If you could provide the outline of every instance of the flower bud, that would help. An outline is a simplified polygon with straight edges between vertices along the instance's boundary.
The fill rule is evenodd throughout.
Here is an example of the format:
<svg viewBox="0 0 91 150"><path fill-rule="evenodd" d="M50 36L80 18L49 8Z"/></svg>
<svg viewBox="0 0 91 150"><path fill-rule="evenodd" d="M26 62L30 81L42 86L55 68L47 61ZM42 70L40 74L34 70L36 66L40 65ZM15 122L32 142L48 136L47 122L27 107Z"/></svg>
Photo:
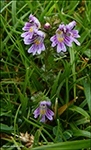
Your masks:
<svg viewBox="0 0 91 150"><path fill-rule="evenodd" d="M44 25L45 30L46 29L49 29L51 26L48 22Z"/></svg>

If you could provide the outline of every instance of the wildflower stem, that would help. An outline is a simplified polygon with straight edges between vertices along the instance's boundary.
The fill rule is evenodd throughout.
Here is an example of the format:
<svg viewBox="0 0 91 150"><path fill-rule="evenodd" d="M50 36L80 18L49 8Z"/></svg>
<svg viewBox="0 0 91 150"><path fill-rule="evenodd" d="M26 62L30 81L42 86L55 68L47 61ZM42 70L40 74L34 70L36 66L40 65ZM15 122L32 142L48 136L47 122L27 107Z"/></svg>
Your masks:
<svg viewBox="0 0 91 150"><path fill-rule="evenodd" d="M70 48L70 60L72 67L73 79L74 85L73 89L74 93L74 99L76 96L76 86L75 81L76 81L75 68L75 62L74 64L75 58L75 53L73 49L74 48Z"/></svg>
<svg viewBox="0 0 91 150"><path fill-rule="evenodd" d="M48 48L45 54L45 73L47 73L48 60L49 52Z"/></svg>
<svg viewBox="0 0 91 150"><path fill-rule="evenodd" d="M68 120L68 107L69 99L69 95L68 82L68 77L66 77L66 99L67 109L67 113L66 120Z"/></svg>

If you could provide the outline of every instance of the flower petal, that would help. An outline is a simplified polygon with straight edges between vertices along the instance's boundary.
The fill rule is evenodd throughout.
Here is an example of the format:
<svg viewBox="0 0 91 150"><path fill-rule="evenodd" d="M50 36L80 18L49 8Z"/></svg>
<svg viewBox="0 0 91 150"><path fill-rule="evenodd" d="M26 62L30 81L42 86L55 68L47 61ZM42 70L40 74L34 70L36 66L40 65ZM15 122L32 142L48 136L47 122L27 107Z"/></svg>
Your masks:
<svg viewBox="0 0 91 150"><path fill-rule="evenodd" d="M45 33L43 31L37 30L34 32L41 37L44 38L45 37Z"/></svg>
<svg viewBox="0 0 91 150"><path fill-rule="evenodd" d="M54 112L52 111L48 108L47 107L47 112L52 116L54 116Z"/></svg>
<svg viewBox="0 0 91 150"><path fill-rule="evenodd" d="M28 49L28 53L33 53L34 49L34 44Z"/></svg>
<svg viewBox="0 0 91 150"><path fill-rule="evenodd" d="M45 50L45 46L43 42L42 44L42 50L44 51Z"/></svg>
<svg viewBox="0 0 91 150"><path fill-rule="evenodd" d="M36 51L38 52L36 53L41 54L41 48Z"/></svg>
<svg viewBox="0 0 91 150"><path fill-rule="evenodd" d="M31 14L30 14L29 18L31 22L32 21L36 26L37 27L39 28L41 25L39 21L36 17Z"/></svg>
<svg viewBox="0 0 91 150"><path fill-rule="evenodd" d="M40 111L39 107L34 111L33 115L34 113L34 118L35 118L39 117L37 116L40 115Z"/></svg>
<svg viewBox="0 0 91 150"><path fill-rule="evenodd" d="M44 52L45 49L45 47L42 41L39 45L39 49L43 50Z"/></svg>
<svg viewBox="0 0 91 150"><path fill-rule="evenodd" d="M29 45L35 41L32 39L25 39L24 37L24 44Z"/></svg>
<svg viewBox="0 0 91 150"><path fill-rule="evenodd" d="M74 35L72 36L79 38L81 36L78 34L78 30L73 30L70 32Z"/></svg>
<svg viewBox="0 0 91 150"><path fill-rule="evenodd" d="M30 33L28 32L24 32L26 33L22 33L21 36L21 37L25 37Z"/></svg>
<svg viewBox="0 0 91 150"><path fill-rule="evenodd" d="M46 111L46 116L49 120L53 120L53 117L47 112Z"/></svg>
<svg viewBox="0 0 91 150"><path fill-rule="evenodd" d="M62 52L60 51L66 52L66 48L63 42L62 42L58 44L57 49L57 53Z"/></svg>
<svg viewBox="0 0 91 150"><path fill-rule="evenodd" d="M74 42L78 45L80 46L80 42L74 38Z"/></svg>
<svg viewBox="0 0 91 150"><path fill-rule="evenodd" d="M29 31L28 34L25 38L27 41L27 39L31 39L33 35L33 32L30 33Z"/></svg>
<svg viewBox="0 0 91 150"><path fill-rule="evenodd" d="M74 28L73 27L77 24L75 23L77 22L73 21L68 24L68 25L70 29L70 30Z"/></svg>
<svg viewBox="0 0 91 150"><path fill-rule="evenodd" d="M62 49L61 47L61 43L60 42L57 46L57 53L60 53Z"/></svg>
<svg viewBox="0 0 91 150"><path fill-rule="evenodd" d="M37 116L41 114L39 113L37 114L35 114L34 117L35 118L39 117Z"/></svg>
<svg viewBox="0 0 91 150"><path fill-rule="evenodd" d="M45 120L45 115L46 114L42 115L40 122L43 122L44 124Z"/></svg>
<svg viewBox="0 0 91 150"><path fill-rule="evenodd" d="M32 20L33 16L34 15L30 14L29 19Z"/></svg>
<svg viewBox="0 0 91 150"><path fill-rule="evenodd" d="M61 25L60 23L59 28L57 31L61 30L65 28L65 25L63 24Z"/></svg>
<svg viewBox="0 0 91 150"><path fill-rule="evenodd" d="M57 41L55 40L54 40L51 46L54 47L57 45Z"/></svg>
<svg viewBox="0 0 91 150"><path fill-rule="evenodd" d="M46 101L41 101L40 104L40 106L45 105L46 105Z"/></svg>
<svg viewBox="0 0 91 150"><path fill-rule="evenodd" d="M64 42L67 46L72 47L72 43L70 42L72 42L71 37L67 36L69 35L64 35Z"/></svg>
<svg viewBox="0 0 91 150"><path fill-rule="evenodd" d="M55 35L51 37L50 40L51 41L53 42L56 38L56 35Z"/></svg>
<svg viewBox="0 0 91 150"><path fill-rule="evenodd" d="M39 106L34 112L33 114L39 113L40 111Z"/></svg>
<svg viewBox="0 0 91 150"><path fill-rule="evenodd" d="M42 49L44 52L45 49L45 47L42 41L38 46L38 51L37 49L38 54L40 54Z"/></svg>
<svg viewBox="0 0 91 150"><path fill-rule="evenodd" d="M66 52L66 47L62 42L62 51L65 52Z"/></svg>
<svg viewBox="0 0 91 150"><path fill-rule="evenodd" d="M33 25L34 24L32 24L28 22L26 22L25 25L25 27L29 27Z"/></svg>
<svg viewBox="0 0 91 150"><path fill-rule="evenodd" d="M34 26L34 25L28 22L24 24L26 25L21 29L25 31L30 30L30 27Z"/></svg>
<svg viewBox="0 0 91 150"><path fill-rule="evenodd" d="M33 57L35 55L37 50L37 47L34 43L33 53Z"/></svg>
<svg viewBox="0 0 91 150"><path fill-rule="evenodd" d="M51 101L46 101L46 105L49 106L51 106Z"/></svg>

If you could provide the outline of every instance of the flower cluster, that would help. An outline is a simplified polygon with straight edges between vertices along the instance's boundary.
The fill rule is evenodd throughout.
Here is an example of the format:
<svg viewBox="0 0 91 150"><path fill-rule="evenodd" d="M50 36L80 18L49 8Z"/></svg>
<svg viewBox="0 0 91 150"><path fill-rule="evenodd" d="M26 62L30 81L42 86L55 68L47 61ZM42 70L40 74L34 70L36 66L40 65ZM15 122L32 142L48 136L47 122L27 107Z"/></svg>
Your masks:
<svg viewBox="0 0 91 150"><path fill-rule="evenodd" d="M57 44L57 52L58 54L61 50L65 52L66 52L66 48L65 44L70 47L72 47L72 42L74 41L77 45L81 45L80 44L75 38L76 37L77 38L81 37L78 35L78 30L72 30L73 28L76 24L75 20L74 22L73 20L72 22L65 26L64 24L61 25L60 23L58 30L57 28L56 34L52 37L50 39L53 43L52 42L52 47L56 46Z"/></svg>
<svg viewBox="0 0 91 150"><path fill-rule="evenodd" d="M21 33L21 37L24 37L24 43L27 45L34 44L28 49L28 53L33 53L33 55L35 55L37 51L38 54L42 53L41 52L41 50L45 51L45 46L43 42L45 37L45 33L42 31L38 29L42 26L41 25L37 18L31 14L30 14L29 18L30 22L25 23L25 25L22 29L28 32L26 32L22 34ZM62 52L60 51L66 52L66 48L65 44L66 45L70 47L72 47L72 42L74 41L77 45L81 45L80 44L77 39L74 38L78 38L80 37L78 33L78 30L72 30L76 24L76 23L77 22L73 21L71 22L70 23L66 25L62 24L60 24L58 29L56 30L56 34L50 38L50 41L52 41L52 45L50 46L55 47L57 44L57 53ZM44 26L45 29L49 29L51 27L49 23L47 22Z"/></svg>
<svg viewBox="0 0 91 150"><path fill-rule="evenodd" d="M24 44L28 45L33 44L28 50L28 53L33 53L33 55L35 55L37 51L38 54L42 53L41 52L42 49L44 52L45 48L45 45L44 47L43 41L45 37L45 33L39 30L39 29L41 26L41 25L37 18L31 14L30 14L29 18L30 22L25 23L25 26L21 29L25 31L28 31L22 34L21 33L21 37L24 37Z"/></svg>
<svg viewBox="0 0 91 150"><path fill-rule="evenodd" d="M50 110L47 106L51 106L51 101L41 101L39 106L34 112L34 118L37 118L39 116L37 115L42 115L40 122L43 122L44 124L45 120L45 115L49 120L53 120L53 117L51 116L54 116L54 112Z"/></svg>

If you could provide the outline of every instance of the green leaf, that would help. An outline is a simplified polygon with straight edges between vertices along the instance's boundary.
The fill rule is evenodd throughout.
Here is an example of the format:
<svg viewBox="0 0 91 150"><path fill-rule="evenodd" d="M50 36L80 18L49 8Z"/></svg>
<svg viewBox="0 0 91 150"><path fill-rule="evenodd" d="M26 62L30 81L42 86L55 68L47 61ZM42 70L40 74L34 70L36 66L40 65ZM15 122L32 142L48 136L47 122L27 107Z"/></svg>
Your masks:
<svg viewBox="0 0 91 150"><path fill-rule="evenodd" d="M13 127L9 127L8 125L0 123L0 128L1 132L10 133L14 131L14 128Z"/></svg>
<svg viewBox="0 0 91 150"><path fill-rule="evenodd" d="M81 130L72 130L73 134L73 136L79 136L77 137L81 136L91 138L91 133L87 131Z"/></svg>
<svg viewBox="0 0 91 150"><path fill-rule="evenodd" d="M0 12L1 14L12 2L11 0L8 4L7 2L7 6L6 4L5 7L2 8Z"/></svg>
<svg viewBox="0 0 91 150"><path fill-rule="evenodd" d="M39 145L39 134L38 129L35 134L34 139L33 147L35 147Z"/></svg>
<svg viewBox="0 0 91 150"><path fill-rule="evenodd" d="M85 54L89 57L87 58L91 58L91 49L88 49L84 51L84 55Z"/></svg>
<svg viewBox="0 0 91 150"><path fill-rule="evenodd" d="M7 112L2 112L1 111L0 116L7 116L7 114L11 112L11 110Z"/></svg>
<svg viewBox="0 0 91 150"><path fill-rule="evenodd" d="M72 137L73 133L71 130L66 130L66 132L65 130L63 134L66 139L70 139Z"/></svg>
<svg viewBox="0 0 91 150"><path fill-rule="evenodd" d="M79 42L82 44L85 40L86 38L90 33L91 32L87 30L80 35L81 37L79 40Z"/></svg>
<svg viewBox="0 0 91 150"><path fill-rule="evenodd" d="M54 126L56 127L53 127L53 134L56 136L58 128L58 126ZM62 130L60 126L59 130L62 132Z"/></svg>
<svg viewBox="0 0 91 150"><path fill-rule="evenodd" d="M90 113L91 115L91 83L86 82L86 80L83 80L84 90L86 98L88 105Z"/></svg>
<svg viewBox="0 0 91 150"><path fill-rule="evenodd" d="M83 109L77 106L74 105L69 108L69 109L73 111L75 111L88 118L89 120L90 118L90 117L88 113Z"/></svg>
<svg viewBox="0 0 91 150"><path fill-rule="evenodd" d="M29 123L38 128L39 128L45 132L52 140L53 141L54 141L53 137L49 134L49 132L42 127L31 121L24 117L25 121Z"/></svg>
<svg viewBox="0 0 91 150"><path fill-rule="evenodd" d="M21 92L19 88L18 89L20 97L21 105L22 107L21 112L22 110L22 115L24 115L26 111L27 103L28 105L28 100L27 95L24 96Z"/></svg>
<svg viewBox="0 0 91 150"><path fill-rule="evenodd" d="M51 14L51 13L55 7L55 4L52 6L51 7L46 14L46 16L52 15Z"/></svg>
<svg viewBox="0 0 91 150"><path fill-rule="evenodd" d="M60 79L61 69L60 72L59 72L57 77L52 87L51 96L52 97L56 94L56 90L58 85L59 77Z"/></svg>
<svg viewBox="0 0 91 150"><path fill-rule="evenodd" d="M52 1L49 1L49 2L47 6L44 10L44 11L40 17L39 20L41 21L45 15L51 5Z"/></svg>
<svg viewBox="0 0 91 150"><path fill-rule="evenodd" d="M62 136L60 132L61 131L62 133L62 128L61 130L60 126L58 130L58 126L55 126L53 129L53 133L56 137L57 136L56 141L57 142L62 142L63 140L62 141ZM57 135L57 134L58 134L59 135Z"/></svg>
<svg viewBox="0 0 91 150"><path fill-rule="evenodd" d="M74 150L74 146L75 148L75 150L81 149L90 148L91 144L91 142L90 144L91 140L90 139L84 140L86 139L82 140L70 141L58 143L44 146L45 145L34 148L30 149L33 150L53 150L51 149L56 150Z"/></svg>
<svg viewBox="0 0 91 150"><path fill-rule="evenodd" d="M11 138L13 142L17 148L18 150L22 150L21 149L13 137L11 135Z"/></svg>
<svg viewBox="0 0 91 150"><path fill-rule="evenodd" d="M57 3L58 2L54 1L59 15L61 20L64 21L65 19L62 13L61 12L60 8Z"/></svg>
<svg viewBox="0 0 91 150"><path fill-rule="evenodd" d="M12 0L12 17L13 25L15 25L16 21L16 1L14 1Z"/></svg>
<svg viewBox="0 0 91 150"><path fill-rule="evenodd" d="M73 5L72 10L71 8L68 13L70 15L75 9L78 5L79 3L79 1L75 2L77 1L72 1L72 7ZM73 3L74 3L75 4L73 4Z"/></svg>
<svg viewBox="0 0 91 150"><path fill-rule="evenodd" d="M86 118L82 118L76 121L75 122L76 126L77 125L83 124L90 123L90 120L89 120L85 117Z"/></svg>

